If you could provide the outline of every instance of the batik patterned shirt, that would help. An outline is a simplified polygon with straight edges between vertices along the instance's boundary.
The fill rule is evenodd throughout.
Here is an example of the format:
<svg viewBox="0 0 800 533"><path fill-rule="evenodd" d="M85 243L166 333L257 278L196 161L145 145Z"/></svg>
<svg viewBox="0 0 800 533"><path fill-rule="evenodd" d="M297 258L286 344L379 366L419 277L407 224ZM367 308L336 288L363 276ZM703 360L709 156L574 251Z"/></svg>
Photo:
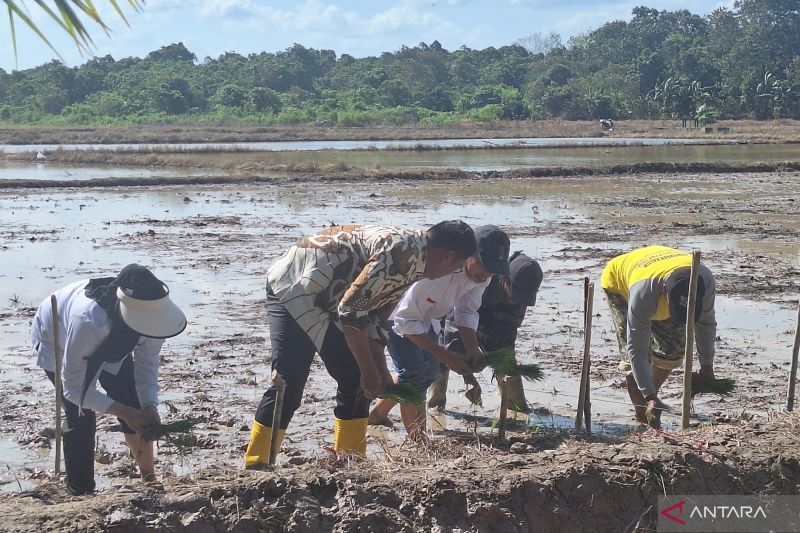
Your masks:
<svg viewBox="0 0 800 533"><path fill-rule="evenodd" d="M288 311L320 350L329 325L333 323L338 327L348 326L369 331L371 339L382 340L381 324L409 286L423 277L426 262L428 241L424 231L415 231L393 227L368 225L350 225L327 228L313 236L300 238L268 271L267 280L270 289L286 307Z"/></svg>

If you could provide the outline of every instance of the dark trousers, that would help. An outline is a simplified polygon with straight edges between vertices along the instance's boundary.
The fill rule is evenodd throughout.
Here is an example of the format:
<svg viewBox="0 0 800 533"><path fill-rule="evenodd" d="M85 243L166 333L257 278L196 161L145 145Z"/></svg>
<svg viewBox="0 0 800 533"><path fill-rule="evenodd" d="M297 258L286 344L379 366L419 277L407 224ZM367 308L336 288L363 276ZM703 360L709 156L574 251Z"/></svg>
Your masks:
<svg viewBox="0 0 800 533"><path fill-rule="evenodd" d="M62 403L66 418L66 427L63 434L63 445L67 488L74 496L94 491L95 487L94 474L94 459L96 424L96 416L93 411L86 409L81 413L77 405L67 400L62 393ZM100 373L99 380L107 395L116 402L136 408L140 407L135 385L132 360L129 356L123 363L117 376L105 371ZM134 433L126 423L119 419L124 432L130 434ZM46 371L47 376L53 384L55 380L54 373Z"/></svg>
<svg viewBox="0 0 800 533"><path fill-rule="evenodd" d="M272 370L278 372L286 382L284 400L279 428L286 429L295 412L300 406L305 385L310 372L312 362L317 349L309 337L297 323L277 297L267 292L268 321L272 351ZM346 342L344 335L335 325L330 324L319 354L328 372L337 382L335 417L346 420L368 417L370 401L362 392L360 384L360 370ZM270 387L264 394L256 411L255 420L263 425L272 427L276 388Z"/></svg>

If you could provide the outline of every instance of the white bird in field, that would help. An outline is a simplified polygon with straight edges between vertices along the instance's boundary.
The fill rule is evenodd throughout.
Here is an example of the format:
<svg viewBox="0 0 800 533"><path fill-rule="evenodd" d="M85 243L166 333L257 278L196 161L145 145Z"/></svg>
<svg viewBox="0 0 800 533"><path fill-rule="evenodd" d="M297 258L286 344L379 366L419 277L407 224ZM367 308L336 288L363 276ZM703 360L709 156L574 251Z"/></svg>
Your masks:
<svg viewBox="0 0 800 533"><path fill-rule="evenodd" d="M43 152L39 151L38 151L36 155L36 159L39 161L42 161L46 159L46 155Z"/></svg>

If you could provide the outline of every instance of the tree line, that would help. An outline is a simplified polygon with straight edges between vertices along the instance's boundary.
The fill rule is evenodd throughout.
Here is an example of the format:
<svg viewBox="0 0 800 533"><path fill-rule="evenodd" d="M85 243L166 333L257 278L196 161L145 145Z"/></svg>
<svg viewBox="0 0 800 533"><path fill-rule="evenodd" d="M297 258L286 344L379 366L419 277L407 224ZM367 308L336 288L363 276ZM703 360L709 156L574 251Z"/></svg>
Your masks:
<svg viewBox="0 0 800 533"><path fill-rule="evenodd" d="M299 123L352 126L417 123L440 124L463 120L485 121L560 118L568 119L693 118L705 123L720 118L800 118L800 0L736 0L733 9L717 8L704 17L685 11L661 11L645 7L634 8L631 21L613 21L563 42L557 34L536 34L507 46L477 50L464 47L449 52L436 41L364 58L296 45L282 52L245 55L230 53L200 60L180 42L163 47L142 58L97 57L73 69L58 61L22 71L0 72L0 122L42 124L99 124L234 120L264 124Z"/></svg>

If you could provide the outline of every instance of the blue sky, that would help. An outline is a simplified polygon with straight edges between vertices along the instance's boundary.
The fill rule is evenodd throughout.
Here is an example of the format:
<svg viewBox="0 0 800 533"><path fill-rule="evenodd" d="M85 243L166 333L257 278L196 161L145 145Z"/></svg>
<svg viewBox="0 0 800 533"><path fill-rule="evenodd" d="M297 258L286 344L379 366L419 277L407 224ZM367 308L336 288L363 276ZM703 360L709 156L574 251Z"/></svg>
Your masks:
<svg viewBox="0 0 800 533"><path fill-rule="evenodd" d="M639 5L669 10L686 9L703 15L719 5L732 6L733 0L566 0L554 1L532 0L313 0L148 0L139 14L128 9L130 27L125 26L103 0L95 0L111 21L112 34L108 37L95 28L96 56L110 54L115 58L143 55L166 44L182 41L200 60L230 51L246 54L263 51L279 51L298 43L309 47L330 49L360 57L436 40L449 50L465 45L473 49L505 45L537 32L561 34L565 43L570 36L598 27L609 20L630 19L632 9ZM18 68L24 69L44 63L57 56L17 21ZM75 67L89 58L77 52L69 39L33 5L33 0L27 0L32 15L60 51L67 65ZM7 17L0 16L0 67L8 71L15 68Z"/></svg>

